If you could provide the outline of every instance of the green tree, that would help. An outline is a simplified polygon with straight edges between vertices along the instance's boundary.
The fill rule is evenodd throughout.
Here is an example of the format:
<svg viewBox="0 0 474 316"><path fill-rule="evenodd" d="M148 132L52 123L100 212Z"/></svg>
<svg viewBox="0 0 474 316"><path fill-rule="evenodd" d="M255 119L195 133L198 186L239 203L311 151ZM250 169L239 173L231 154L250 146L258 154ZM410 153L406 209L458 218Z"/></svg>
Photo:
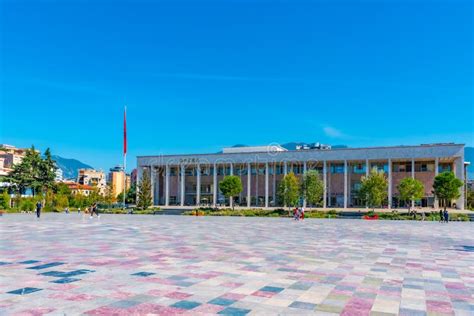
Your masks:
<svg viewBox="0 0 474 316"><path fill-rule="evenodd" d="M88 198L84 195L80 193L75 193L77 194L71 195L70 204L71 205L78 208L82 208L83 209L89 205L88 200Z"/></svg>
<svg viewBox="0 0 474 316"><path fill-rule="evenodd" d="M413 201L421 199L424 195L424 186L422 182L416 179L409 177L405 177L407 178L402 179L397 187L398 188L400 200L407 202L409 201ZM411 204L409 204L409 211L411 208Z"/></svg>
<svg viewBox="0 0 474 316"><path fill-rule="evenodd" d="M6 177L6 181L12 184L13 188L22 194L29 188L31 188L34 195L52 189L54 186L55 172L57 168L54 160L52 160L51 154L49 148L45 151L44 159L42 159L38 151L36 151L34 145L30 149L26 150L25 155L20 163L13 165L13 171Z"/></svg>
<svg viewBox="0 0 474 316"><path fill-rule="evenodd" d="M69 206L69 200L67 196L63 194L56 194L54 197L54 202L53 202L56 209L61 210Z"/></svg>
<svg viewBox="0 0 474 316"><path fill-rule="evenodd" d="M8 195L8 190L5 189L1 195L0 196L0 209L9 209L10 207L10 199L11 201L9 194Z"/></svg>
<svg viewBox="0 0 474 316"><path fill-rule="evenodd" d="M132 184L130 188L127 192L126 197L126 203L129 204L135 204L136 202L136 184Z"/></svg>
<svg viewBox="0 0 474 316"><path fill-rule="evenodd" d="M438 199L439 200L444 202L444 208L446 211L447 204L453 200L459 198L461 194L460 189L463 185L463 183L460 179L456 178L455 174L452 172L443 172L435 177L433 187L433 192Z"/></svg>
<svg viewBox="0 0 474 316"><path fill-rule="evenodd" d="M467 198L466 196L467 203L467 207L472 210L474 210L474 191L472 188L467 191Z"/></svg>
<svg viewBox="0 0 474 316"><path fill-rule="evenodd" d="M304 199L311 205L315 205L317 206L321 204L323 198L324 190L324 182L320 179L319 174L316 170L310 170L303 175L303 179L301 183L301 194Z"/></svg>
<svg viewBox="0 0 474 316"><path fill-rule="evenodd" d="M103 198L103 201L109 206L116 202L117 201L117 197L115 195L115 188L113 185L113 183L108 183L107 186L105 190L105 194Z"/></svg>
<svg viewBox="0 0 474 316"><path fill-rule="evenodd" d="M142 209L147 209L152 204L151 193L151 184L149 172L145 170L139 184L139 190L137 198L138 198L137 206Z"/></svg>
<svg viewBox="0 0 474 316"><path fill-rule="evenodd" d="M388 183L387 179L383 171L379 171L375 168L371 170L371 171L368 177L362 177L361 181L361 185L358 193L360 199L366 203L366 205L372 208L381 207L383 203L387 197Z"/></svg>
<svg viewBox="0 0 474 316"><path fill-rule="evenodd" d="M280 203L289 208L294 207L298 204L299 200L299 182L297 178L293 172L291 172L285 175L279 185L278 192L278 198Z"/></svg>
<svg viewBox="0 0 474 316"><path fill-rule="evenodd" d="M44 158L40 162L37 172L38 181L41 186L41 190L44 192L53 189L55 185L55 179L56 175L55 173L57 169L56 162L52 158L51 153L49 148L47 148L44 154Z"/></svg>
<svg viewBox="0 0 474 316"><path fill-rule="evenodd" d="M242 191L243 190L242 183L240 177L232 175L228 176L225 176L223 180L219 183L219 188L222 193L225 197L229 198L229 201L232 202L234 196L239 195ZM231 203L233 208L235 208L234 207L233 203Z"/></svg>

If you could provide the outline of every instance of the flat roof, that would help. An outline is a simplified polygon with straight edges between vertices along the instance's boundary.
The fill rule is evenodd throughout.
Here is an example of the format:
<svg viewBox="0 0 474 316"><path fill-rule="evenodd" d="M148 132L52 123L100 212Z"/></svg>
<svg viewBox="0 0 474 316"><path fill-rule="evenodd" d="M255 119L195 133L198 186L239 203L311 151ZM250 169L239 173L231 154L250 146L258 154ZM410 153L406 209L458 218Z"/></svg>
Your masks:
<svg viewBox="0 0 474 316"><path fill-rule="evenodd" d="M431 144L409 145L387 146L365 147L348 147L342 148L320 149L296 150L278 151L274 153L278 154L282 153L307 152L331 152L336 151L359 150L365 150L386 149L409 148L419 148L434 147L465 146L465 144L457 143L435 143ZM238 155L247 154L268 153L268 151L263 151L259 152L245 152L227 153L219 152L215 153L177 154L167 154L149 155L137 156L137 158L156 157L158 156L163 157L190 156L199 156L222 155ZM260 147L258 146L251 146L254 147Z"/></svg>

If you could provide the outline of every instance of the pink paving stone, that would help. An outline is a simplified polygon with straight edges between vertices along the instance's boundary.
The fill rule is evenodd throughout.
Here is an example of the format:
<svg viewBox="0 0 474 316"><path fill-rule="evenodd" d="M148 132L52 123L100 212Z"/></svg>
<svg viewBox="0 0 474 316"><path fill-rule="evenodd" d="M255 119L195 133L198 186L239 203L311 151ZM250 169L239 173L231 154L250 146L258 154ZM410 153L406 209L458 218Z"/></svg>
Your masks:
<svg viewBox="0 0 474 316"><path fill-rule="evenodd" d="M167 294L173 292L168 290L153 289L153 290L148 291L147 294L153 296L161 297L166 295Z"/></svg>
<svg viewBox="0 0 474 316"><path fill-rule="evenodd" d="M144 303L132 307L127 309L126 309L130 316L131 315L165 315L178 314L182 313L182 310L178 309L170 310L170 307L151 303Z"/></svg>
<svg viewBox="0 0 474 316"><path fill-rule="evenodd" d="M369 316L371 312L369 308L369 310L365 309L360 309L351 307L349 308L345 308L340 315L343 316Z"/></svg>
<svg viewBox="0 0 474 316"><path fill-rule="evenodd" d="M231 288L237 288L243 285L243 283L227 282L220 284L221 286Z"/></svg>
<svg viewBox="0 0 474 316"><path fill-rule="evenodd" d="M194 312L199 313L213 313L211 314L217 313L226 308L225 307L225 306L216 305L212 304L203 304L191 310Z"/></svg>
<svg viewBox="0 0 474 316"><path fill-rule="evenodd" d="M85 314L90 315L106 315L121 316L125 316L130 315L130 313L127 309L108 307L110 306L103 306L96 309L85 312Z"/></svg>
<svg viewBox="0 0 474 316"><path fill-rule="evenodd" d="M237 301L242 299L246 297L246 295L242 294L229 292L221 296L221 298L227 298L225 299L235 300Z"/></svg>
<svg viewBox="0 0 474 316"><path fill-rule="evenodd" d="M109 297L117 299L125 299L134 295L133 293L120 291L115 291L117 292L113 292L108 295Z"/></svg>
<svg viewBox="0 0 474 316"><path fill-rule="evenodd" d="M426 302L428 312L429 311L443 313L447 313L452 314L453 312L452 306L449 302L433 301L430 300Z"/></svg>
<svg viewBox="0 0 474 316"><path fill-rule="evenodd" d="M445 287L451 289L464 289L466 288L464 284L463 283L459 283L447 282L446 284L445 282Z"/></svg>
<svg viewBox="0 0 474 316"><path fill-rule="evenodd" d="M19 316L39 316L53 312L56 309L52 308L37 308L35 309L30 309L22 311L21 312L12 314L12 315Z"/></svg>
<svg viewBox="0 0 474 316"><path fill-rule="evenodd" d="M59 291L66 291L77 288L78 286L79 285L69 284L58 284L48 288L48 290Z"/></svg>
<svg viewBox="0 0 474 316"><path fill-rule="evenodd" d="M265 291L257 291L253 293L250 295L254 296L270 298L274 296L276 293L277 295L277 293Z"/></svg>
<svg viewBox="0 0 474 316"><path fill-rule="evenodd" d="M186 293L180 292L170 292L172 293L165 294L165 297L176 299L181 299L181 300L189 297L193 295L191 295Z"/></svg>

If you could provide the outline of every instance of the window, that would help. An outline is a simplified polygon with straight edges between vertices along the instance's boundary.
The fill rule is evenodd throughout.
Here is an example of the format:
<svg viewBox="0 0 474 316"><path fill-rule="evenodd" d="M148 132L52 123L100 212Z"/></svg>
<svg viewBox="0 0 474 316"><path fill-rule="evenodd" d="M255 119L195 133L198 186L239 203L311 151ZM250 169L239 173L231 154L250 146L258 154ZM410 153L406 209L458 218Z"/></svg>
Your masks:
<svg viewBox="0 0 474 316"><path fill-rule="evenodd" d="M384 171L386 174L388 171L388 164L386 163L372 163L371 165L371 169L372 169L376 168L378 172Z"/></svg>
<svg viewBox="0 0 474 316"><path fill-rule="evenodd" d="M344 173L344 164L331 164L330 171L331 169L331 173L336 174Z"/></svg>
<svg viewBox="0 0 474 316"><path fill-rule="evenodd" d="M177 172L177 168L175 167L171 167L170 170L170 176L176 176Z"/></svg>
<svg viewBox="0 0 474 316"><path fill-rule="evenodd" d="M358 174L365 174L366 170L366 168L365 164L361 163L357 163L359 164L356 164L351 167L353 167L352 170L353 168L353 173Z"/></svg>
<svg viewBox="0 0 474 316"><path fill-rule="evenodd" d="M438 167L438 171L439 173L446 172L451 172L452 170L452 165L449 163L440 163Z"/></svg>

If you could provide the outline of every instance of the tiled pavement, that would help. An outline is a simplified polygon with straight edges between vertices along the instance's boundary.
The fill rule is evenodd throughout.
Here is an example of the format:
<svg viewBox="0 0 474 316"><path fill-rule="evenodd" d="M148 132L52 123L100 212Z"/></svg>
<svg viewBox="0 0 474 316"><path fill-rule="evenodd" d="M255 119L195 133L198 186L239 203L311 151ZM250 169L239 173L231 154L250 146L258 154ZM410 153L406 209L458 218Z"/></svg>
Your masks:
<svg viewBox="0 0 474 316"><path fill-rule="evenodd" d="M239 218L118 215L102 216L100 220L85 218L77 214L47 214L38 222L32 215L0 216L0 315L75 315L79 314L98 315L202 315L215 314L238 315L396 315L474 315L474 225L470 223L456 223L342 220L307 220L300 222L277 218Z"/></svg>

